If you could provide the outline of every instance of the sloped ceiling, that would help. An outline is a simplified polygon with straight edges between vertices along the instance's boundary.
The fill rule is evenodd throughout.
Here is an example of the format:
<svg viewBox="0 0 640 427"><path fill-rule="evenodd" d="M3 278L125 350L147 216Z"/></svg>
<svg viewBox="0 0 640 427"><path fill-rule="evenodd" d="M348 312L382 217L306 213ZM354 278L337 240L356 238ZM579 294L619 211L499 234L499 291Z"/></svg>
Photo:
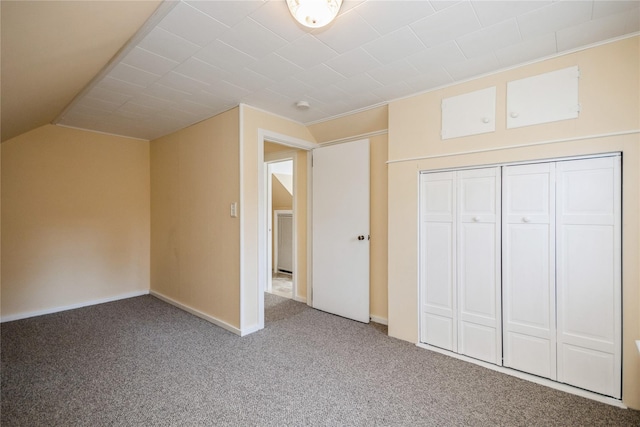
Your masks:
<svg viewBox="0 0 640 427"><path fill-rule="evenodd" d="M3 141L45 124L51 123L72 100L130 39L153 13L161 2L157 0L145 1L10 1L2 0L0 4L1 23L1 136Z"/></svg>
<svg viewBox="0 0 640 427"><path fill-rule="evenodd" d="M159 2L58 2L2 1L2 140L53 120L58 124L151 140L212 116L242 102L308 125L509 67L637 32L640 28L640 1L536 1L346 0L336 21L326 28L313 30L300 26L290 16L283 0L191 1L167 1L152 15ZM310 108L302 111L294 106L300 99L309 102ZM130 43L126 43L138 28L142 28ZM121 48L120 52L105 69L107 62Z"/></svg>

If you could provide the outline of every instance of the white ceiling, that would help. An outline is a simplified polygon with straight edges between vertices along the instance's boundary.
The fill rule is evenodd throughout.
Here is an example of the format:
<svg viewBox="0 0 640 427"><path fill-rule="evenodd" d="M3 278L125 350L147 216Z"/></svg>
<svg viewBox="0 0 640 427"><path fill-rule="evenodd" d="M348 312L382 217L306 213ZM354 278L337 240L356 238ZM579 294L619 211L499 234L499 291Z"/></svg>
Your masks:
<svg viewBox="0 0 640 427"><path fill-rule="evenodd" d="M58 124L151 140L172 132L244 103L307 124L312 123L562 52L637 32L640 28L640 1L412 1L386 0L344 1L339 17L330 26L315 30L306 29L295 22L289 13L284 0L257 1L237 0L233 1L191 1L165 2L114 60L56 120ZM301 100L309 101L310 107L306 112L296 109L295 104Z"/></svg>

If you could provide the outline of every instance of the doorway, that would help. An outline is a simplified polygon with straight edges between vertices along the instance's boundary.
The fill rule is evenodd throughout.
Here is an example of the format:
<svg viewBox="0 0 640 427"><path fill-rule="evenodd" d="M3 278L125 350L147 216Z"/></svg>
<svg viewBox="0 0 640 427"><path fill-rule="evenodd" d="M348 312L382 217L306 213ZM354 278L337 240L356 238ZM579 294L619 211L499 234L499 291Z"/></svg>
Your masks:
<svg viewBox="0 0 640 427"><path fill-rule="evenodd" d="M278 155L269 155L265 158L277 158L266 162L267 201L268 251L268 276L266 292L286 298L293 299L295 292L294 288L295 262L296 235L294 223L294 158L285 153ZM277 147L267 147L273 149Z"/></svg>

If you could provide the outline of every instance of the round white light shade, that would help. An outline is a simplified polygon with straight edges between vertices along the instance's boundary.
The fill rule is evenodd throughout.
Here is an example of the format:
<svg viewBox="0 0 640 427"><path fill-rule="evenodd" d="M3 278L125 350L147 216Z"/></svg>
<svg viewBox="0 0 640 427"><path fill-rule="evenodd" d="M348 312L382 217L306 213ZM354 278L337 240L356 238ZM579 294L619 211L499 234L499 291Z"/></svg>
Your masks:
<svg viewBox="0 0 640 427"><path fill-rule="evenodd" d="M330 23L336 16L342 4L342 0L286 0L289 9L293 17L300 23L305 26L312 28L317 28L322 27Z"/></svg>

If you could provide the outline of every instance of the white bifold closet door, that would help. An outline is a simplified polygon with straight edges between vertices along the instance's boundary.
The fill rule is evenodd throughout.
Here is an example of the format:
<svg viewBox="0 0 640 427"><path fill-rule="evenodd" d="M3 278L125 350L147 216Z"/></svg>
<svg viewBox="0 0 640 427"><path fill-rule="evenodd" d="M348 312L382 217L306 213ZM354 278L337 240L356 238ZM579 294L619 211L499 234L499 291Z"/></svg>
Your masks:
<svg viewBox="0 0 640 427"><path fill-rule="evenodd" d="M503 256L503 312L504 366L556 380L556 343L555 260L555 163L542 163L529 165L509 166L503 167Z"/></svg>
<svg viewBox="0 0 640 427"><path fill-rule="evenodd" d="M426 343L495 364L501 364L500 265L500 167L471 170L423 174L421 178L421 222L422 281L421 307L422 315L421 340Z"/></svg>
<svg viewBox="0 0 640 427"><path fill-rule="evenodd" d="M501 281L500 262L501 256L500 221L500 167L483 169L457 171L457 264L458 328L458 353L496 364L502 363L501 293Z"/></svg>
<svg viewBox="0 0 640 427"><path fill-rule="evenodd" d="M558 381L614 397L621 398L621 165L621 157L610 157L561 162L557 162L557 198L556 217L557 239L557 308Z"/></svg>

